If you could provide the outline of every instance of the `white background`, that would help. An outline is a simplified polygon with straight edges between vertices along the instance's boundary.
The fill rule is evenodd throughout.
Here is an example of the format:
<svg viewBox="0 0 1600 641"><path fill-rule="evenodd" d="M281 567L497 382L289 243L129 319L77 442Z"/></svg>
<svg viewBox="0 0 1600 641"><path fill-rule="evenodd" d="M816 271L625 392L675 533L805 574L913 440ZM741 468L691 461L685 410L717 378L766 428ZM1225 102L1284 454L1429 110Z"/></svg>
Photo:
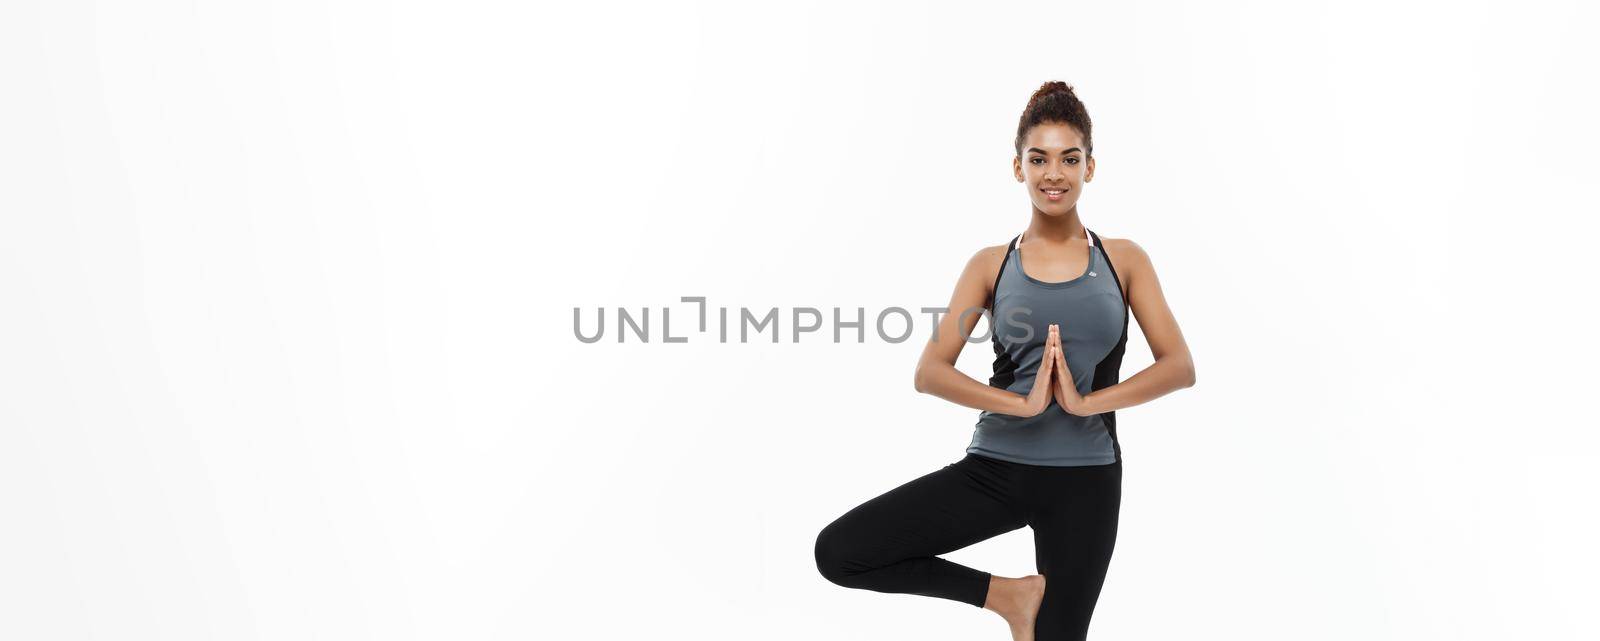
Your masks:
<svg viewBox="0 0 1600 641"><path fill-rule="evenodd" d="M1091 631L1096 639L1596 639L1600 573L1593 297L1597 108L1593 3L1260 3L947 4L531 6L512 2L8 2L0 10L0 634L12 639L1005 639L1000 618L959 602L838 588L818 575L811 552L816 532L850 507L961 457L978 413L912 390L913 367L932 325L920 315L911 341L831 342L831 330L744 345L695 332L689 295L734 310L944 306L966 258L1027 226L1028 197L1010 176L1011 137L1027 97L1046 79L1071 82L1089 107L1099 170L1079 202L1083 222L1106 237L1132 238L1149 252L1197 362L1198 385L1118 414L1126 470L1120 537ZM573 309L652 308L651 342L575 339ZM1026 528L947 556L1007 577L1034 572ZM961 369L984 381L992 354L980 343L962 354ZM1123 378L1151 362L1135 326ZM660 342L663 306L687 344Z"/></svg>

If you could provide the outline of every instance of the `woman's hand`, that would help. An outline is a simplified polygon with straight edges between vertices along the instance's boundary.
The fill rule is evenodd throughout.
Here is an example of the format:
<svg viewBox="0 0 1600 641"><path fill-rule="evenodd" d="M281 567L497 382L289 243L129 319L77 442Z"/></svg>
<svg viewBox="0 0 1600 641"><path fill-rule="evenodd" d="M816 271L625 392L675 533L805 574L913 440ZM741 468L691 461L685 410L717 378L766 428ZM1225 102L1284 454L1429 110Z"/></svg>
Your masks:
<svg viewBox="0 0 1600 641"><path fill-rule="evenodd" d="M1073 375L1064 357L1064 351L1061 347L1058 324L1050 324L1046 343L1047 353L1053 354L1052 369L1054 373L1052 392L1055 399L1070 415L1086 416L1084 397L1078 392Z"/></svg>
<svg viewBox="0 0 1600 641"><path fill-rule="evenodd" d="M1056 364L1056 355L1048 341L1031 390L1025 399L1025 404L1022 416L1027 417L1036 416L1045 411L1051 402L1056 385L1054 375Z"/></svg>

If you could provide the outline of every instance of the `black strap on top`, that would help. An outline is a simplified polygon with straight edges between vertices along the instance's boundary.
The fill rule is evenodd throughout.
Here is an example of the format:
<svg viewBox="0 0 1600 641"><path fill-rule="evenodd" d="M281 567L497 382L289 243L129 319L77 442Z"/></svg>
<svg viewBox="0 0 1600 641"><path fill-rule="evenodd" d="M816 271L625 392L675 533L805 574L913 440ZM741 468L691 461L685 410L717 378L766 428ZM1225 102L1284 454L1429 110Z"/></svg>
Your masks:
<svg viewBox="0 0 1600 641"><path fill-rule="evenodd" d="M1105 260L1105 262L1113 277L1115 282L1118 286L1119 292L1122 292L1121 284L1115 268L1110 259L1109 254L1105 251L1104 246L1096 233L1089 232L1097 246L1101 247L1101 253Z"/></svg>
<svg viewBox="0 0 1600 641"><path fill-rule="evenodd" d="M994 297L998 290L998 286L1006 265L1009 261L1009 257L1015 249L1022 234L1018 234L1008 245L1005 255L1002 260L1002 264L995 277L993 286L986 299L985 306L993 315L993 309Z"/></svg>
<svg viewBox="0 0 1600 641"><path fill-rule="evenodd" d="M1119 276L1109 256L1109 253L1105 251L1104 246L1097 235L1090 231L1090 233L1096 245L1101 246L1101 253L1118 289L1120 294L1124 291L1121 285ZM1128 316L1128 304L1125 293L1123 297L1125 315L1124 324L1124 328L1127 328Z"/></svg>

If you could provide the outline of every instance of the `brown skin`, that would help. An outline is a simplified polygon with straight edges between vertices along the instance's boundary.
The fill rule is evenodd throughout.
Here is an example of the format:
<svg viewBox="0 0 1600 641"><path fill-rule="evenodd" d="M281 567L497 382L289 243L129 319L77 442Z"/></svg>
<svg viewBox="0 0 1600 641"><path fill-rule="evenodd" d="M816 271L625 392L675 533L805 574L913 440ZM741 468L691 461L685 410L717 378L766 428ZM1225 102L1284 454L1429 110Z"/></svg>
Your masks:
<svg viewBox="0 0 1600 641"><path fill-rule="evenodd" d="M982 309L989 296L1009 244L982 248L969 259L959 278L946 313L921 354L915 373L915 389L970 408L1024 417L1039 415L1054 401L1072 415L1087 416L1138 405L1195 383L1195 366L1179 327L1165 299L1149 256L1132 240L1101 237L1103 250L1117 270L1124 296L1150 347L1154 363L1123 381L1082 396L1078 392L1060 346L1059 325L1052 324L1046 340L1046 353L1033 387L1026 396L977 381L954 367L981 314L970 313L963 320L961 310ZM1021 240L1023 272L1040 280L1059 283L1085 272L1090 250L1076 207L1081 188L1093 179L1095 160L1085 155L1080 132L1066 124L1044 123L1031 128L1024 141L1022 156L1013 159L1014 178L1025 187L1032 203L1031 221ZM1039 574L1015 579L992 575L985 606L1008 621L1015 641L1033 641L1033 625L1047 580ZM1066 189L1060 201L1050 201L1042 189Z"/></svg>

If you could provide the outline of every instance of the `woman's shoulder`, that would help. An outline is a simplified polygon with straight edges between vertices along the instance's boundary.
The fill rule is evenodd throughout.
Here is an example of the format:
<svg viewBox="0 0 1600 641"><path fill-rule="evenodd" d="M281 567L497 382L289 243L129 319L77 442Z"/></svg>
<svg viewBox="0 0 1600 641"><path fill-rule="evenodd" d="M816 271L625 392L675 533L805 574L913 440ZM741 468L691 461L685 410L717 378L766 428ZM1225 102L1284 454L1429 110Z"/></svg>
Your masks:
<svg viewBox="0 0 1600 641"><path fill-rule="evenodd" d="M999 244L986 246L977 249L969 258L960 280L960 287L967 288L976 296L976 292L980 290L985 301L991 300L994 293L994 285L997 280L1011 240Z"/></svg>
<svg viewBox="0 0 1600 641"><path fill-rule="evenodd" d="M1142 247L1130 239L1099 236L1101 247L1104 255L1118 281L1125 299L1131 294L1130 283L1144 278L1139 275L1146 273L1150 265L1149 260Z"/></svg>
<svg viewBox="0 0 1600 641"><path fill-rule="evenodd" d="M1101 245L1113 267L1118 268L1125 266L1130 270L1137 269L1141 270L1150 263L1149 256L1141 246L1131 239L1100 236Z"/></svg>
<svg viewBox="0 0 1600 641"><path fill-rule="evenodd" d="M986 246L977 249L970 257L968 261L968 268L981 273L986 273L992 276L997 272L1005 256L1011 240L999 244Z"/></svg>

